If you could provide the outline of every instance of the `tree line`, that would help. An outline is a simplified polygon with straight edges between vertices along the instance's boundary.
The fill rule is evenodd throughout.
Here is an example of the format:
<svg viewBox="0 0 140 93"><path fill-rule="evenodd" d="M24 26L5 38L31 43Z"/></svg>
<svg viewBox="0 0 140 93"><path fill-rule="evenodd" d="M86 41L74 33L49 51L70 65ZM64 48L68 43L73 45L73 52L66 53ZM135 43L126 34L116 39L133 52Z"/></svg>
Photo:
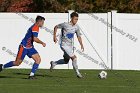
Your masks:
<svg viewBox="0 0 140 93"><path fill-rule="evenodd" d="M56 13L63 13L68 11L66 10L74 10L81 13L89 13L93 12L96 13L101 13L108 12L112 10L116 10L120 13L140 13L140 0L0 0L0 12L36 12L51 13L55 12Z"/></svg>

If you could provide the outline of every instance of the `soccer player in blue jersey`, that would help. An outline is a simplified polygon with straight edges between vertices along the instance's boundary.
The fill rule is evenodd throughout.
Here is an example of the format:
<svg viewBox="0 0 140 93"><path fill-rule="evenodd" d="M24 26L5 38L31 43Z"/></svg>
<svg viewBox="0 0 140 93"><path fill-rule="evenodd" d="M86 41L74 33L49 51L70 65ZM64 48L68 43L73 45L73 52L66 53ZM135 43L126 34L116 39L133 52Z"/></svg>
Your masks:
<svg viewBox="0 0 140 93"><path fill-rule="evenodd" d="M30 74L28 78L29 79L36 79L34 73L35 75L35 73L38 68L41 61L40 55L39 55L37 51L34 47L33 42L35 42L41 44L42 44L43 47L47 46L46 45L45 43L41 41L38 37L39 29L39 27L42 27L44 23L45 19L45 18L41 16L37 16L36 19L36 21L28 30L20 45L19 44L19 48L17 56L15 61L11 61L3 65L4 64L0 64L0 71L2 71L2 69L3 69L15 66L19 66L22 62L24 59L26 55L30 58L31 58L35 61L32 67L31 73Z"/></svg>

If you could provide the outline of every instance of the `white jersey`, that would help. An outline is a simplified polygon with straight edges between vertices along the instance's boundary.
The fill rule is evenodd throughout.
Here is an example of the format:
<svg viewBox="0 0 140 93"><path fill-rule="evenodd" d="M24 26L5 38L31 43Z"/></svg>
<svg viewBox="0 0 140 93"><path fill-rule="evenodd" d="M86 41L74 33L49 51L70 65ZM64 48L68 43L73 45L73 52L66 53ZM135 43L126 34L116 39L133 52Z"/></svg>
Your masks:
<svg viewBox="0 0 140 93"><path fill-rule="evenodd" d="M71 23L65 22L64 23L58 24L57 27L61 29L61 33L60 42L61 42L60 45L63 46L73 46L74 40L73 42L75 32L78 38L81 34L80 31L80 30L78 25L72 25Z"/></svg>

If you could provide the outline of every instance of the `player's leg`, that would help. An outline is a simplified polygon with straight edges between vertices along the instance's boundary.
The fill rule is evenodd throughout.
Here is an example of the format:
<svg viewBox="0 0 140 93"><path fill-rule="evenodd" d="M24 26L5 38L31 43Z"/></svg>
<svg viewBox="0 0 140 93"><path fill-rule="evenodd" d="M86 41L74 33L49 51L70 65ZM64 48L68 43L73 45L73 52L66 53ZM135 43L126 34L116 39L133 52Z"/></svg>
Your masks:
<svg viewBox="0 0 140 93"><path fill-rule="evenodd" d="M64 51L64 56L63 54L65 64L69 64L68 63L70 59L70 56L65 52Z"/></svg>
<svg viewBox="0 0 140 93"><path fill-rule="evenodd" d="M24 49L24 47L20 45L19 48L19 50L15 61L11 61L3 65L1 63L0 70L1 72L2 70L2 69L11 67L15 66L19 66L22 62L26 54L26 49Z"/></svg>
<svg viewBox="0 0 140 93"><path fill-rule="evenodd" d="M69 55L72 61L72 65L74 70L75 71L78 78L82 78L82 76L79 71L78 68L77 62L77 58L73 51L73 47L71 46L66 46L68 47L63 47L63 48L67 54L68 55Z"/></svg>
<svg viewBox="0 0 140 93"><path fill-rule="evenodd" d="M3 68L3 64L0 64L0 72L1 72Z"/></svg>
<svg viewBox="0 0 140 93"><path fill-rule="evenodd" d="M82 76L78 69L77 61L77 57L74 55L71 56L72 64L73 68L76 73L76 74L78 78L82 78Z"/></svg>
<svg viewBox="0 0 140 93"><path fill-rule="evenodd" d="M39 56L38 52L33 48L29 50L28 55L28 56L34 60L35 61L32 67L29 77L29 79L35 79L35 77L34 77L37 70L41 61L40 54Z"/></svg>
<svg viewBox="0 0 140 93"><path fill-rule="evenodd" d="M63 54L64 59L61 59L57 61L51 61L50 64L51 64L50 71L52 71L56 65L64 64L68 64L69 60L70 60L70 56L65 52L66 51L62 49L64 52L64 56Z"/></svg>
<svg viewBox="0 0 140 93"><path fill-rule="evenodd" d="M55 65L63 64L67 64L69 62L70 58L68 54L64 51L64 55L63 56L64 58L54 62Z"/></svg>
<svg viewBox="0 0 140 93"><path fill-rule="evenodd" d="M33 60L35 61L32 67L32 69L30 73L29 79L34 79L35 74L38 68L41 61L41 59L39 55L40 54L35 54L33 55L32 56Z"/></svg>

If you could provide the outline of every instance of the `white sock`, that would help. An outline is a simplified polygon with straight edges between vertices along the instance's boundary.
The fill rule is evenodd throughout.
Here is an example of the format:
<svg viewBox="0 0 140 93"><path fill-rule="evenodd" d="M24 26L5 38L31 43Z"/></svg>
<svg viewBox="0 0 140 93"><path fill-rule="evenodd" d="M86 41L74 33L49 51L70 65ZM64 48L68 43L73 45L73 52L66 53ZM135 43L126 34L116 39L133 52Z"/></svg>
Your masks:
<svg viewBox="0 0 140 93"><path fill-rule="evenodd" d="M34 76L34 73L32 72L31 71L30 76Z"/></svg>
<svg viewBox="0 0 140 93"><path fill-rule="evenodd" d="M77 60L76 58L75 58L72 63L74 71L75 71L78 76L80 73L78 69Z"/></svg>

